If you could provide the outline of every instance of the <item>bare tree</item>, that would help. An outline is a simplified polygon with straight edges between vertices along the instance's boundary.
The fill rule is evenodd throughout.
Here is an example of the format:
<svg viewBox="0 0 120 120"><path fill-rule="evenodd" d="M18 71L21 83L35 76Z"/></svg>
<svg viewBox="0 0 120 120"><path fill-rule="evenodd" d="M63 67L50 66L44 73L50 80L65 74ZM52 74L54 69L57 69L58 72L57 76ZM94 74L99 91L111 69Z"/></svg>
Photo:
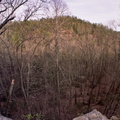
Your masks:
<svg viewBox="0 0 120 120"><path fill-rule="evenodd" d="M47 17L51 17L49 18L54 17L58 17L68 15L68 7L66 3L62 0L50 0L49 5L48 3L48 7L45 7L48 9L45 9Z"/></svg>
<svg viewBox="0 0 120 120"><path fill-rule="evenodd" d="M25 6L26 3L27 7L25 7L24 16L24 20L28 20L31 16L34 16L37 11L42 7L42 3L46 1L40 0L39 0L32 2L32 3L31 5L31 1L25 0L1 0L0 3L0 22L1 20L0 25L0 35L6 30L5 25L9 22L15 19L16 15L15 17L15 13L21 6Z"/></svg>
<svg viewBox="0 0 120 120"><path fill-rule="evenodd" d="M7 23L15 18L14 14L17 9L21 6L25 4L28 0L12 0L4 1L6 0L1 0L0 5L0 22L1 20L0 26L0 30L1 30L0 34L1 34L5 31L5 27L3 30L3 28Z"/></svg>
<svg viewBox="0 0 120 120"><path fill-rule="evenodd" d="M26 8L23 13L23 20L25 21L31 18L32 16L32 18L36 18L37 17L38 18L42 15L40 14L44 14L42 12L42 8L44 8L45 4L43 4L47 2L46 1L38 0L34 1L30 1L26 3L25 8Z"/></svg>

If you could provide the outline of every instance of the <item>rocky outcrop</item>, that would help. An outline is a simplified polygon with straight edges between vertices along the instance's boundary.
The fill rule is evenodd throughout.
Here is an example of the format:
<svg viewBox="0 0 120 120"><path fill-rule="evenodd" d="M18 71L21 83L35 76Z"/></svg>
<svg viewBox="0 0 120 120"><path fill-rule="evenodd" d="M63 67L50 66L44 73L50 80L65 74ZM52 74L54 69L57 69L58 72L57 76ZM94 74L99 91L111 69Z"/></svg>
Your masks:
<svg viewBox="0 0 120 120"><path fill-rule="evenodd" d="M120 118L115 117L117 116L113 116L109 119L112 120L120 120Z"/></svg>
<svg viewBox="0 0 120 120"><path fill-rule="evenodd" d="M110 118L112 119L109 119L105 116L100 113L100 112L95 109L96 110L94 110L91 112L81 116L75 118L72 120L120 120L118 118L114 116L112 117Z"/></svg>
<svg viewBox="0 0 120 120"><path fill-rule="evenodd" d="M11 119L6 117L0 114L0 120L13 120Z"/></svg>

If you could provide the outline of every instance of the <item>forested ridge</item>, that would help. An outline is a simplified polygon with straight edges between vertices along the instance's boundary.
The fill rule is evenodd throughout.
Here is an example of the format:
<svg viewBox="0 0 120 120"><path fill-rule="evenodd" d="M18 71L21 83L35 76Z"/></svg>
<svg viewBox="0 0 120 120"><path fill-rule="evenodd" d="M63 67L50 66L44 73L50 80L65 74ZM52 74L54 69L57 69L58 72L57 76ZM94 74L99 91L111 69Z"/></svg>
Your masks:
<svg viewBox="0 0 120 120"><path fill-rule="evenodd" d="M8 24L9 28L0 36L0 83L1 105L2 113L16 120L22 119L27 120L28 115L33 119L58 120L73 120L71 119L78 115L84 114L94 109L98 110L102 113L109 117L115 115L119 117L120 111L120 33L119 33L100 24L91 24L90 22L79 19L75 17L65 16L59 16L61 17L47 18L43 18L39 20L35 20L15 21ZM11 82L14 78L14 83L12 91L10 91Z"/></svg>

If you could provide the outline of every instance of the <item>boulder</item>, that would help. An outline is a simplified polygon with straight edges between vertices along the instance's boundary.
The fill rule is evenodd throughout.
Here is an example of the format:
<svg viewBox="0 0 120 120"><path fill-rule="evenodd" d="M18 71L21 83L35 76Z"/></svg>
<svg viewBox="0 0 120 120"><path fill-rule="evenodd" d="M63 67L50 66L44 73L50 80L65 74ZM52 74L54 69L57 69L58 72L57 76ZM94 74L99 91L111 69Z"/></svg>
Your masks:
<svg viewBox="0 0 120 120"><path fill-rule="evenodd" d="M6 117L0 114L0 120L13 120L11 119Z"/></svg>
<svg viewBox="0 0 120 120"><path fill-rule="evenodd" d="M113 116L109 119L112 120L120 120L120 118L116 117L117 116Z"/></svg>
<svg viewBox="0 0 120 120"><path fill-rule="evenodd" d="M96 110L94 110L91 112L81 116L75 118L72 120L108 120L108 118L100 113L100 112L95 109Z"/></svg>

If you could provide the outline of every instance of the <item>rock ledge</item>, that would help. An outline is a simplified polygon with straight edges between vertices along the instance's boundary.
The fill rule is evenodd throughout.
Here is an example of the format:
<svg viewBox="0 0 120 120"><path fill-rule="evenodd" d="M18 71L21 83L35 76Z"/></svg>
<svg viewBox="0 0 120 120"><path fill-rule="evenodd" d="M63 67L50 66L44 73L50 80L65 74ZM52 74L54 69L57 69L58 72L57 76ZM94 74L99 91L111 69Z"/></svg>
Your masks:
<svg viewBox="0 0 120 120"><path fill-rule="evenodd" d="M72 120L119 120L117 117L113 116L112 115L111 119L109 119L105 116L100 113L100 112L95 109L96 110L91 111L91 112L81 116L75 118Z"/></svg>

